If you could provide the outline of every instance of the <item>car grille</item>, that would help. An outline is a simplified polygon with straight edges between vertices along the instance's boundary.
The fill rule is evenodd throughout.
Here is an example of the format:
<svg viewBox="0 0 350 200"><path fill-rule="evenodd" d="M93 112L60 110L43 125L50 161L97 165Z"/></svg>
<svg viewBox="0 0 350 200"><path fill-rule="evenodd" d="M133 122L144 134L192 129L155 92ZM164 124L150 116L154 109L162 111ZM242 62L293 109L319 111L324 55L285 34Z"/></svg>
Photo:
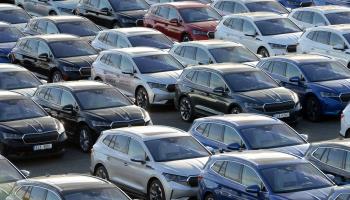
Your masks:
<svg viewBox="0 0 350 200"><path fill-rule="evenodd" d="M87 67L83 67L85 68L80 68L80 71L79 69L81 76L91 76L91 68Z"/></svg>
<svg viewBox="0 0 350 200"><path fill-rule="evenodd" d="M169 92L175 92L175 84L171 84L167 86L168 93Z"/></svg>
<svg viewBox="0 0 350 200"><path fill-rule="evenodd" d="M296 52L297 50L297 45L291 45L287 46L287 52Z"/></svg>
<svg viewBox="0 0 350 200"><path fill-rule="evenodd" d="M285 102L269 104L265 104L264 107L265 112L275 112L289 110L293 109L295 107L295 103L292 101L289 101Z"/></svg>
<svg viewBox="0 0 350 200"><path fill-rule="evenodd" d="M350 93L345 93L347 94L341 94L341 95L340 97L341 101L345 102L349 102L350 100Z"/></svg>
<svg viewBox="0 0 350 200"><path fill-rule="evenodd" d="M187 181L187 184L192 187L197 187L198 185L198 177L189 177Z"/></svg>
<svg viewBox="0 0 350 200"><path fill-rule="evenodd" d="M123 127L136 126L142 126L146 125L146 122L142 119L135 119L137 120L124 121L120 121L114 122L111 124L111 128L119 128Z"/></svg>
<svg viewBox="0 0 350 200"><path fill-rule="evenodd" d="M24 143L29 144L33 144L44 143L57 141L57 140L59 136L58 132L54 131L52 132L37 133L25 134L22 138L24 142Z"/></svg>

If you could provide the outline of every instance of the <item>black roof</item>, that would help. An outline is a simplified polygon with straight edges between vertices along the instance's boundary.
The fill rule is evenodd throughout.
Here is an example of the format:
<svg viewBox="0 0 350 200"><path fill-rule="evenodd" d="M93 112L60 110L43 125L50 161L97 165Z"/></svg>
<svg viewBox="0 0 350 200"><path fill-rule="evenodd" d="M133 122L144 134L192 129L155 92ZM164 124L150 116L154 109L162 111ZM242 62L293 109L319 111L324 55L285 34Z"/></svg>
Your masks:
<svg viewBox="0 0 350 200"><path fill-rule="evenodd" d="M46 84L39 87L62 87L72 91L77 91L102 88L107 88L111 87L111 86L101 82L85 80L82 80L78 81L69 81Z"/></svg>
<svg viewBox="0 0 350 200"><path fill-rule="evenodd" d="M224 63L220 63L218 64L202 65L198 66L194 66L188 69L202 69L206 70L215 71L222 74L226 74L239 72L256 71L261 71L257 68L255 68L251 66L243 64Z"/></svg>

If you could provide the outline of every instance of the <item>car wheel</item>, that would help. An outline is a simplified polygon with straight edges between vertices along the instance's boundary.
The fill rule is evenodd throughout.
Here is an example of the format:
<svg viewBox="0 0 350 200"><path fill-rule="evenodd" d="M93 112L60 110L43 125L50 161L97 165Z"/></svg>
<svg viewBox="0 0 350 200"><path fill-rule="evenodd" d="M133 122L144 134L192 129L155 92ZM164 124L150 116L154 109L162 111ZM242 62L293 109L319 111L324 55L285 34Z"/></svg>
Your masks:
<svg viewBox="0 0 350 200"><path fill-rule="evenodd" d="M85 125L81 127L79 133L79 143L80 147L83 152L89 152L91 150L93 143L93 137L90 128L87 126Z"/></svg>
<svg viewBox="0 0 350 200"><path fill-rule="evenodd" d="M148 197L148 200L165 200L165 193L162 185L160 181L159 180L156 180L152 181L150 185L149 185L147 197Z"/></svg>
<svg viewBox="0 0 350 200"><path fill-rule="evenodd" d="M319 121L321 117L321 107L320 103L317 98L313 97L309 97L307 100L306 107L306 115L309 120L315 122Z"/></svg>
<svg viewBox="0 0 350 200"><path fill-rule="evenodd" d="M259 54L263 57L269 57L270 56L268 50L265 48L263 47L259 49L258 54Z"/></svg>
<svg viewBox="0 0 350 200"><path fill-rule="evenodd" d="M350 138L350 129L348 129L345 134L345 138Z"/></svg>
<svg viewBox="0 0 350 200"><path fill-rule="evenodd" d="M182 42L186 42L191 41L191 39L189 35L188 34L184 34L182 37Z"/></svg>
<svg viewBox="0 0 350 200"><path fill-rule="evenodd" d="M10 62L13 64L18 64L19 63L18 60L15 59L14 55L10 55L9 58Z"/></svg>
<svg viewBox="0 0 350 200"><path fill-rule="evenodd" d="M49 14L51 16L56 16L58 14L54 11L50 11Z"/></svg>
<svg viewBox="0 0 350 200"><path fill-rule="evenodd" d="M62 73L58 70L57 70L53 72L51 76L51 82L55 83L56 82L60 82L64 81Z"/></svg>
<svg viewBox="0 0 350 200"><path fill-rule="evenodd" d="M179 108L180 113L181 117L182 120L187 122L191 122L192 121L194 117L194 113L193 106L190 99L188 97L184 97L180 99Z"/></svg>
<svg viewBox="0 0 350 200"><path fill-rule="evenodd" d="M205 196L205 200L215 200L214 196L210 193Z"/></svg>
<svg viewBox="0 0 350 200"><path fill-rule="evenodd" d="M242 113L241 107L240 109L238 106L235 106L231 108L229 114L237 114Z"/></svg>
<svg viewBox="0 0 350 200"><path fill-rule="evenodd" d="M142 87L138 89L136 93L136 99L135 97L136 102L135 102L137 106L138 106L144 109L148 109L149 107L149 103L148 94L146 90Z"/></svg>
<svg viewBox="0 0 350 200"><path fill-rule="evenodd" d="M109 176L107 171L105 167L103 166L99 166L95 171L94 176L96 176L103 179L108 180L109 180Z"/></svg>

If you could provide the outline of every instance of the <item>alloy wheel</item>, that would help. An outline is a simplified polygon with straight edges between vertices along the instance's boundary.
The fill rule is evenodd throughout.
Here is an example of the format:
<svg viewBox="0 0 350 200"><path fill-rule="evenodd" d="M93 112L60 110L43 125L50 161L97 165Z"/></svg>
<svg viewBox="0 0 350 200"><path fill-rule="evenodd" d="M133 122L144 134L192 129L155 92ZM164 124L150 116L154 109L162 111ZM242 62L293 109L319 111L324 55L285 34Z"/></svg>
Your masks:
<svg viewBox="0 0 350 200"><path fill-rule="evenodd" d="M259 54L263 57L269 57L270 56L268 51L264 48L261 48L263 49L259 50L258 54Z"/></svg>
<svg viewBox="0 0 350 200"><path fill-rule="evenodd" d="M61 73L59 71L55 71L52 76L52 81L53 83L58 82L62 82L63 81L63 77Z"/></svg>
<svg viewBox="0 0 350 200"><path fill-rule="evenodd" d="M237 114L241 113L241 109L238 107L234 107L230 110L230 114Z"/></svg>
<svg viewBox="0 0 350 200"><path fill-rule="evenodd" d="M83 128L82 130L81 128L80 134L79 145L80 143L80 148L85 152L89 151L91 140L90 136L87 130L85 129L87 128Z"/></svg>
<svg viewBox="0 0 350 200"><path fill-rule="evenodd" d="M192 106L188 98L182 98L180 104L180 110L181 118L185 121L190 121L192 117Z"/></svg>
<svg viewBox="0 0 350 200"><path fill-rule="evenodd" d="M150 189L149 198L151 200L163 200L163 196L164 196L161 186L156 182L155 182L151 185Z"/></svg>
<svg viewBox="0 0 350 200"><path fill-rule="evenodd" d="M320 107L318 101L314 98L310 98L307 102L307 117L312 121L318 121L320 117L319 115L320 111Z"/></svg>
<svg viewBox="0 0 350 200"><path fill-rule="evenodd" d="M99 177L103 179L108 180L108 175L104 167L102 165L100 168L99 166L97 170L96 171L95 176Z"/></svg>
<svg viewBox="0 0 350 200"><path fill-rule="evenodd" d="M146 91L142 88L138 90L136 97L136 105L142 108L147 109L149 105L148 99L148 95Z"/></svg>

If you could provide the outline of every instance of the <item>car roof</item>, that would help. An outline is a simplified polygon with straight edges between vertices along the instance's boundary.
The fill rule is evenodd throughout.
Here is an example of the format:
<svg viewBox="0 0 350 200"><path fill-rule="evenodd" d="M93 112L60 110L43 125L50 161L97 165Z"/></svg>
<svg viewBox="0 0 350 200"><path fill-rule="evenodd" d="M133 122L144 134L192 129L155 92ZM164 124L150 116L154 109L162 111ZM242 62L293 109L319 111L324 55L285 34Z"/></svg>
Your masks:
<svg viewBox="0 0 350 200"><path fill-rule="evenodd" d="M0 3L0 11L4 10L21 9L21 8L15 5L4 3Z"/></svg>
<svg viewBox="0 0 350 200"><path fill-rule="evenodd" d="M314 54L288 54L286 55L280 55L263 59L266 61L277 60L281 60L290 61L296 64L306 63L310 63L330 61L335 60L331 58L326 56Z"/></svg>
<svg viewBox="0 0 350 200"><path fill-rule="evenodd" d="M270 19L281 18L286 18L285 16L277 14L278 13L266 12L251 12L247 13L231 14L224 17L237 17L247 19L254 21L266 20Z"/></svg>
<svg viewBox="0 0 350 200"><path fill-rule="evenodd" d="M126 28L110 29L104 30L100 32L113 32L127 36L145 35L148 34L162 34L162 33L154 29L149 28L145 27L129 27L131 28Z"/></svg>
<svg viewBox="0 0 350 200"><path fill-rule="evenodd" d="M155 125L151 126L147 126L146 128L143 126L137 126L121 128L114 129L108 130L103 132L103 134L125 134L140 138L141 139L145 141L147 140L151 140L164 138L173 137L186 136L190 136L190 134L182 130L173 127L158 125Z"/></svg>
<svg viewBox="0 0 350 200"><path fill-rule="evenodd" d="M116 49L106 50L102 52L109 53L118 53L128 55L131 57L135 57L152 55L167 54L169 54L168 53L159 49L150 47L131 47L127 48Z"/></svg>
<svg viewBox="0 0 350 200"><path fill-rule="evenodd" d="M67 34L48 34L44 35L40 35L32 36L22 37L24 38L33 39L31 38L37 39L41 39L46 41L47 42L63 41L72 40L80 40L79 37Z"/></svg>
<svg viewBox="0 0 350 200"><path fill-rule="evenodd" d="M198 70L203 69L213 71L215 71L222 74L233 73L238 72L255 71L259 71L259 69L248 65L235 63L214 63L216 64L202 65L188 67L185 69L191 69Z"/></svg>
<svg viewBox="0 0 350 200"><path fill-rule="evenodd" d="M169 5L174 7L178 9L186 8L199 7L206 7L208 6L199 2L191 1L180 1L178 2L172 2L160 3L154 4L155 6L162 5Z"/></svg>
<svg viewBox="0 0 350 200"><path fill-rule="evenodd" d="M0 90L0 100L16 99L29 99L29 98L22 95L18 93L4 90Z"/></svg>
<svg viewBox="0 0 350 200"><path fill-rule="evenodd" d="M295 11L311 11L325 14L330 13L339 12L350 11L350 8L342 6L332 5L327 5L325 6L316 6L304 7L295 9Z"/></svg>
<svg viewBox="0 0 350 200"><path fill-rule="evenodd" d="M77 81L68 81L52 83L46 84L39 87L63 87L72 91L78 91L90 89L107 88L111 87L111 86L101 82L89 80L81 80Z"/></svg>
<svg viewBox="0 0 350 200"><path fill-rule="evenodd" d="M0 72L4 72L19 71L28 71L28 70L21 66L12 64L4 64L0 63Z"/></svg>
<svg viewBox="0 0 350 200"><path fill-rule="evenodd" d="M71 15L60 15L56 16L48 16L33 18L35 20L45 19L50 20L56 23L64 22L68 22L73 21L71 22L78 21L86 21L87 19L83 17Z"/></svg>
<svg viewBox="0 0 350 200"><path fill-rule="evenodd" d="M321 30L325 31L336 32L340 34L343 34L350 33L350 24L341 24L337 25L321 26L316 27L312 27L307 29L307 31L321 31Z"/></svg>
<svg viewBox="0 0 350 200"><path fill-rule="evenodd" d="M336 147L343 148L349 150L350 150L350 139L346 139L340 138L342 139L336 138L338 139L327 140L319 142L313 143L312 142L312 146L313 146L320 147L318 146L327 147Z"/></svg>
<svg viewBox="0 0 350 200"><path fill-rule="evenodd" d="M212 40L202 40L192 41L184 43L179 43L179 45L183 44L184 45L190 45L197 46L209 49L214 48L224 47L239 46L243 46L243 45L238 43L227 41L214 39Z"/></svg>

